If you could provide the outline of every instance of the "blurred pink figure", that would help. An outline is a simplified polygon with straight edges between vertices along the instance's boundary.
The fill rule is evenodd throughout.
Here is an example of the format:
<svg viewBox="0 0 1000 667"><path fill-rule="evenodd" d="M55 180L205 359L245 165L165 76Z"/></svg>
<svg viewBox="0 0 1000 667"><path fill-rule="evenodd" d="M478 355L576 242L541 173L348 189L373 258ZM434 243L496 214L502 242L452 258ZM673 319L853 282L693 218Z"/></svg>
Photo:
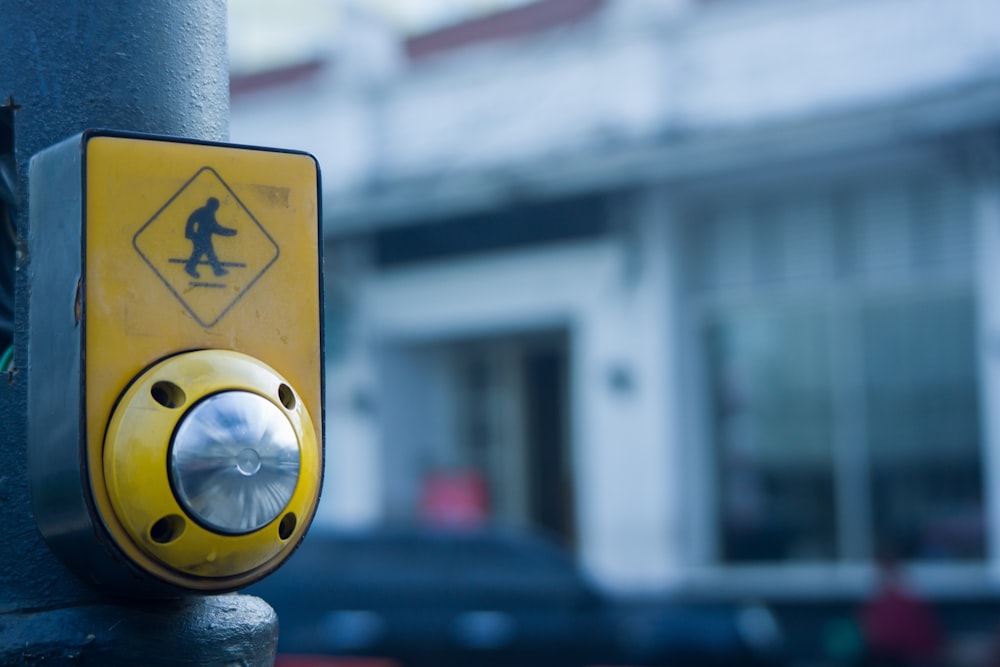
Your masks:
<svg viewBox="0 0 1000 667"><path fill-rule="evenodd" d="M868 665L934 665L940 657L944 641L942 629L932 606L907 587L901 576L895 558L883 557L879 559L880 588L861 611L861 627L868 653Z"/></svg>
<svg viewBox="0 0 1000 667"><path fill-rule="evenodd" d="M424 480L420 501L420 515L425 522L441 528L470 529L484 525L489 517L489 493L487 481L480 472L472 470L460 470L458 471L440 471L429 474Z"/></svg>

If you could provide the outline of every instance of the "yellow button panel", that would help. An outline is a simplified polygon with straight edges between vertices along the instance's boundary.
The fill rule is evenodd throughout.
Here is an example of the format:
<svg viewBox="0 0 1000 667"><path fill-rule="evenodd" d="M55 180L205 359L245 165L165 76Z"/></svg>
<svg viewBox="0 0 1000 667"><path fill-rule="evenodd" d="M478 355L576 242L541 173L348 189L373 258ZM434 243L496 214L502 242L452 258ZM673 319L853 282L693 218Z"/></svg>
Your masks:
<svg viewBox="0 0 1000 667"><path fill-rule="evenodd" d="M235 351L264 363L293 388L310 423L307 430L322 438L321 297L318 169L313 157L300 153L134 137L97 135L86 138L84 166L84 241L82 309L84 331L86 455L93 498L105 526L118 543L133 544L135 532L126 529L116 514L102 470L106 461L102 443L117 402L147 369L171 356L194 350ZM306 527L315 509L315 497L300 503L299 526ZM188 565L187 571L229 576L231 570ZM226 389L208 378L187 378L194 386ZM124 547L141 564L151 551ZM150 474L166 473L166 464L153 457L145 465L163 468ZM152 448L165 451L166 442ZM124 449L115 456L130 456Z"/></svg>

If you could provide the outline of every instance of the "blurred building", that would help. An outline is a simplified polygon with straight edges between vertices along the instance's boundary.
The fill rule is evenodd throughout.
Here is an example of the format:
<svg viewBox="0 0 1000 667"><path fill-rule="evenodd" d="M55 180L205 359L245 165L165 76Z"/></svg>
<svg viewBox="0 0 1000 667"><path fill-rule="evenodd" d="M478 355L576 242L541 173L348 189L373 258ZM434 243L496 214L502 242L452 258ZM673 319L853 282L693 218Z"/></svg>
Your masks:
<svg viewBox="0 0 1000 667"><path fill-rule="evenodd" d="M300 148L316 153L323 168L327 264L328 462L322 523L343 525L426 520L473 522L483 519L543 529L567 544L603 583L622 590L664 590L777 598L861 594L870 583L872 557L889 549L912 563L915 581L933 595L962 597L1000 588L1000 26L995 0L544 0L418 36L400 37L372 18L357 13L328 59L233 80L232 140Z"/></svg>

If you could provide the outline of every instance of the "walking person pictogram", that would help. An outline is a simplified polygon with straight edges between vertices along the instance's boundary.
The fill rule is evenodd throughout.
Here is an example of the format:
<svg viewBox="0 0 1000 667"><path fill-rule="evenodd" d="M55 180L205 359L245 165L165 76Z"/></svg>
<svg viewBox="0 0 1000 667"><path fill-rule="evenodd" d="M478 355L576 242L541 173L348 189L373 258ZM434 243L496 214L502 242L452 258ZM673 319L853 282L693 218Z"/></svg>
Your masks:
<svg viewBox="0 0 1000 667"><path fill-rule="evenodd" d="M237 230L221 226L216 219L215 214L219 207L219 200L214 197L209 197L204 206L195 210L188 218L185 229L185 237L193 242L193 248L190 257L185 264L185 271L194 278L200 278L197 268L198 263L210 263L215 276L221 276L228 273L219 260L216 254L213 243L213 235L228 236L233 236L237 234Z"/></svg>
<svg viewBox="0 0 1000 667"><path fill-rule="evenodd" d="M253 213L211 166L203 166L189 180L169 197L163 191L164 203L157 211L133 236L132 245L142 259L195 320L206 329L213 327L278 260L282 250Z"/></svg>

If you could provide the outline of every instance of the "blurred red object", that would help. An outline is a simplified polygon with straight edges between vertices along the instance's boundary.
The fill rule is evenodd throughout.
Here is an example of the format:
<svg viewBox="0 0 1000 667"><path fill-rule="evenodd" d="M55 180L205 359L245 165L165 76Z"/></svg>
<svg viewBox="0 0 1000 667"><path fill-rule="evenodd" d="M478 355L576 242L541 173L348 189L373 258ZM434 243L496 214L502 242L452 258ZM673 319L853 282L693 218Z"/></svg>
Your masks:
<svg viewBox="0 0 1000 667"><path fill-rule="evenodd" d="M434 526L454 528L471 528L483 525L489 516L489 496L487 482L478 471L448 471L431 473L425 477L420 501L420 516L425 522Z"/></svg>
<svg viewBox="0 0 1000 667"><path fill-rule="evenodd" d="M861 617L862 630L869 655L876 660L889 661L893 664L918 665L935 659L940 655L944 642L943 631L932 605L907 587L901 577L895 562L883 560L881 567L882 582L878 591L862 610Z"/></svg>

